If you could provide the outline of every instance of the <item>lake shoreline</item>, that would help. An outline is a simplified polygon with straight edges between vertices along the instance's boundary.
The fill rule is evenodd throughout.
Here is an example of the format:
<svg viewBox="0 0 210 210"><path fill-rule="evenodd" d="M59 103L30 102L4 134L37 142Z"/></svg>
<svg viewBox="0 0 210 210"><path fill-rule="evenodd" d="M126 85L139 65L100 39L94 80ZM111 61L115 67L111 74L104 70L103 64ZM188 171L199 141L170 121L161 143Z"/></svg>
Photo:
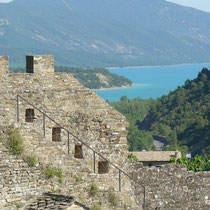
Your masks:
<svg viewBox="0 0 210 210"><path fill-rule="evenodd" d="M198 64L196 63L184 63L182 64L170 64L172 65L168 64L169 65L165 64L167 65L161 65L147 66L131 66L117 67L106 67L106 69L111 70L118 69L133 68L151 68L155 67L153 68L158 67L165 67L169 66L167 67L179 66L194 65ZM202 64L209 65L210 63L200 63Z"/></svg>
<svg viewBox="0 0 210 210"><path fill-rule="evenodd" d="M109 90L122 89L128 88L133 86L133 83L132 85L128 85L120 87L115 87L105 88L95 89L91 89L89 90L96 91L100 91Z"/></svg>
<svg viewBox="0 0 210 210"><path fill-rule="evenodd" d="M130 79L134 84L130 87L123 87L104 89L95 90L95 93L105 100L114 101L118 101L123 95L130 99L137 98L148 99L150 98L155 99L164 95L168 95L169 91L173 91L179 86L183 86L188 79L191 80L195 79L200 71L201 71L203 67L209 68L209 64L199 64L187 64L168 66L153 67L149 67L143 68L144 67L134 68L135 67L129 68L125 68L111 69L108 71Z"/></svg>

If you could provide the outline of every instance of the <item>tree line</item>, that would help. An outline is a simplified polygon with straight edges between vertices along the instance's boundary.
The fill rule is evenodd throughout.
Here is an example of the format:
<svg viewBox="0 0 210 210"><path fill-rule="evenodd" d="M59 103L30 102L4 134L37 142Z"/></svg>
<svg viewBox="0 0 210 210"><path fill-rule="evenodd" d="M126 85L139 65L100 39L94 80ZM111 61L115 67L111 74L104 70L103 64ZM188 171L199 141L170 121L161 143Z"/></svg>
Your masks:
<svg viewBox="0 0 210 210"><path fill-rule="evenodd" d="M156 100L149 99L145 100L139 98L135 99L129 99L124 96L117 102L111 103L116 109L126 116L130 124L128 131L128 136L129 150L132 151L146 149L146 150L155 149L152 137L152 134L160 135L166 138L167 142L167 146L165 146L164 150L180 150L184 155L188 152L192 152L192 155L200 154L201 155L206 155L210 154L210 70L204 67L195 80L187 80L182 87L179 86L175 91L171 91L168 95L164 95Z"/></svg>
<svg viewBox="0 0 210 210"><path fill-rule="evenodd" d="M110 72L105 68L80 68L76 67L60 66L55 66L55 72L72 73L75 78L80 82L80 84L87 88L93 89L110 88L116 87L131 86L133 82L129 79L122 76L117 75ZM25 72L25 68L21 67L11 68L12 73L13 72Z"/></svg>

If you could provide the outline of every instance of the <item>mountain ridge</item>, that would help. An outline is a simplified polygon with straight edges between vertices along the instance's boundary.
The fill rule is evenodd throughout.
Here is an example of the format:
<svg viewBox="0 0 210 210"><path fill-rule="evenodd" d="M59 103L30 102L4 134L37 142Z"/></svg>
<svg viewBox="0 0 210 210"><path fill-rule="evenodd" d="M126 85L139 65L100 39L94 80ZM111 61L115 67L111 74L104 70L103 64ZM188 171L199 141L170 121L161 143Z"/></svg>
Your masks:
<svg viewBox="0 0 210 210"><path fill-rule="evenodd" d="M55 54L56 64L66 64L74 66L88 67L95 66L124 66L161 65L187 63L198 63L209 62L210 46L210 39L208 35L210 32L210 13L202 12L198 10L181 6L162 0L153 0L149 1L141 0L109 0L105 1L99 0L61 0L53 0L55 1L43 0L30 1L22 0L15 0L8 4L0 4L0 50L2 54L10 55L12 64L23 63L25 54Z"/></svg>

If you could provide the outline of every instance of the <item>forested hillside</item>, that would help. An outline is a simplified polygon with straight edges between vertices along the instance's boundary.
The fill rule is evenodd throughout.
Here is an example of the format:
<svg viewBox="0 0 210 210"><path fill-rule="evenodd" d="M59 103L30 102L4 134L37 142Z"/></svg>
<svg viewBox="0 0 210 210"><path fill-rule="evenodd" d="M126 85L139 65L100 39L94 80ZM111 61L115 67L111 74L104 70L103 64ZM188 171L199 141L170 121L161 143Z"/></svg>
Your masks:
<svg viewBox="0 0 210 210"><path fill-rule="evenodd" d="M114 102L110 103L111 105L125 116L129 122L128 133L128 137L129 151L137 151L145 149L148 150L155 149L154 143L153 140L152 133L147 131L143 131L139 130L137 126L138 122L143 120L146 114L148 113L150 106L154 100L150 99L142 99L138 98L134 99L129 99L125 96L123 96L118 102Z"/></svg>
<svg viewBox="0 0 210 210"><path fill-rule="evenodd" d="M187 149L194 154L210 154L210 70L205 68L199 73L197 78L191 81L189 80L186 81L184 86L178 87L175 91L171 92L167 96L165 95L158 99L154 101L150 108L149 112L145 118L142 123L138 123L140 129L152 131L153 133L161 135L166 137L169 145L171 145L166 149L175 149L181 146L185 150Z"/></svg>
<svg viewBox="0 0 210 210"><path fill-rule="evenodd" d="M115 74L109 72L107 69L103 68L79 68L71 67L59 66L55 66L55 71L57 72L61 72L72 73L75 78L78 79L81 84L85 87L92 89L111 88L116 87L132 86L132 81L122 76L119 76ZM25 72L25 68L18 67L20 68L12 68L11 71L14 72Z"/></svg>

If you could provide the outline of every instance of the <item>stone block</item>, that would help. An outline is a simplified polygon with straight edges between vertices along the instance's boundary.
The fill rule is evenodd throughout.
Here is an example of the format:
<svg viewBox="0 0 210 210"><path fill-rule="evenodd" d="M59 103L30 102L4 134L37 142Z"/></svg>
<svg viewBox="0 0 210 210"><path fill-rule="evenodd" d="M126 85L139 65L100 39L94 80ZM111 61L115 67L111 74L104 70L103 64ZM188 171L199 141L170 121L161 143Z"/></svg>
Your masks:
<svg viewBox="0 0 210 210"><path fill-rule="evenodd" d="M0 56L0 76L1 74L5 74L9 73L9 57L7 56Z"/></svg>
<svg viewBox="0 0 210 210"><path fill-rule="evenodd" d="M52 55L30 55L26 56L26 73L44 74L50 73L54 73L54 56Z"/></svg>

